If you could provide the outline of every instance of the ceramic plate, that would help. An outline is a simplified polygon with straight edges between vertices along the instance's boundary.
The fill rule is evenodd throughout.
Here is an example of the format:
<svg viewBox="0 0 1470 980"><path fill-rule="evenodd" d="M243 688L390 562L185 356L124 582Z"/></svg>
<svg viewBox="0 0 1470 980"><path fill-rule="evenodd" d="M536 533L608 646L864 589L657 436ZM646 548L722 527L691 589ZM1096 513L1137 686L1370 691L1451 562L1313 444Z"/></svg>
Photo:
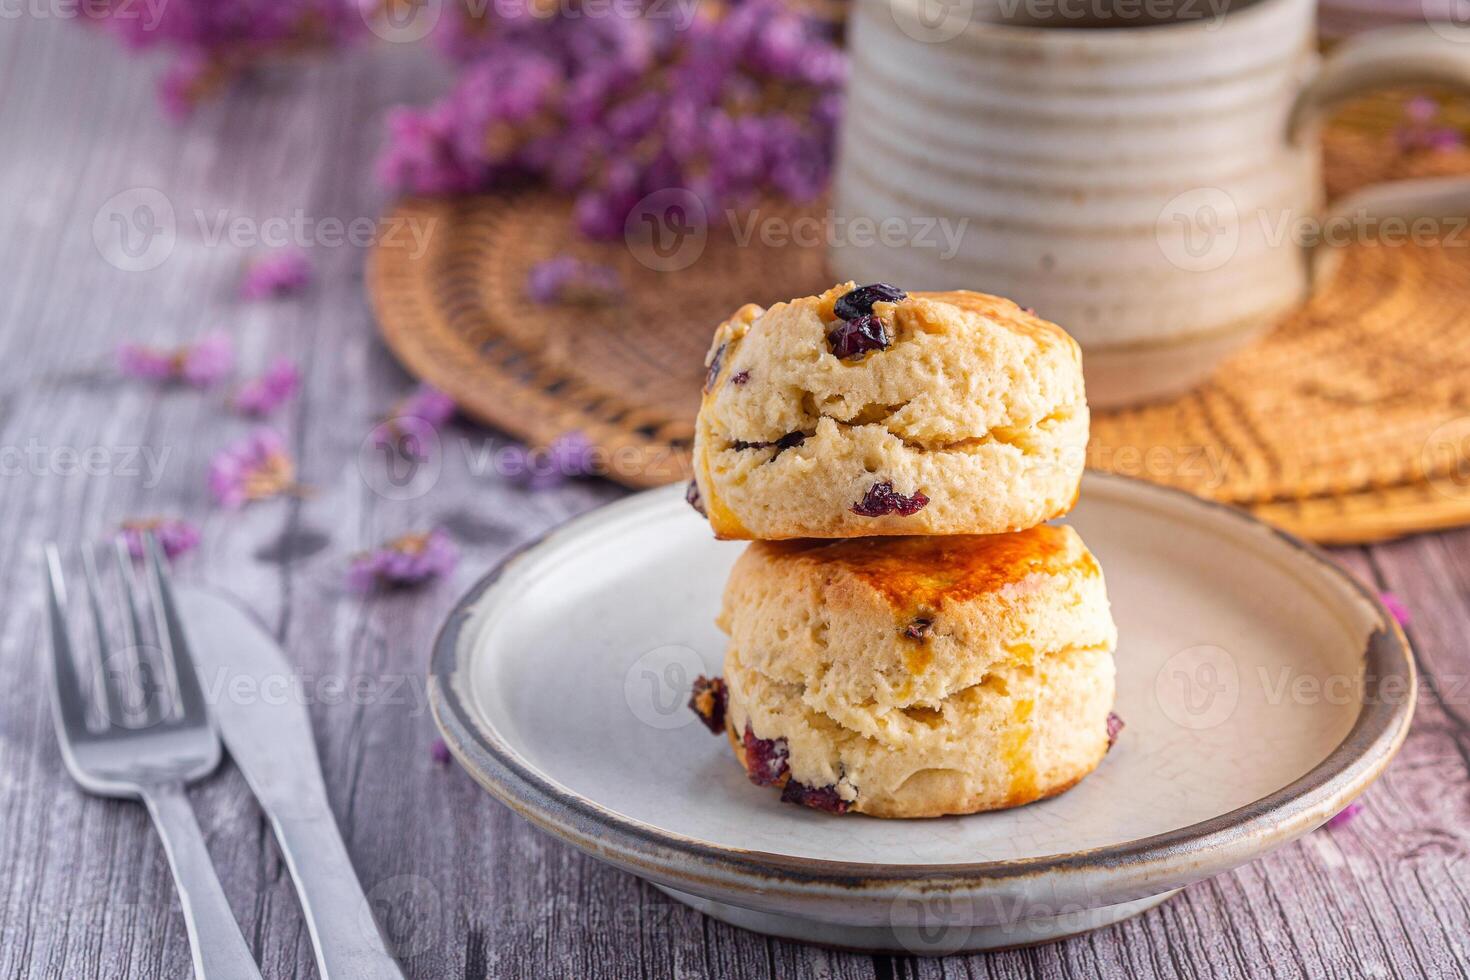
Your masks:
<svg viewBox="0 0 1470 980"><path fill-rule="evenodd" d="M1119 633L1117 711L1128 725L1098 771L1058 798L1007 811L919 821L885 821L852 814L838 817L785 804L746 780L725 739L711 736L684 706L695 674L720 672L725 639L713 624L727 572L744 544L716 542L676 486L647 492L576 519L502 564L461 600L437 639L430 680L430 703L455 758L492 794L542 828L723 921L787 937L856 948L935 953L1026 944L1094 928L1150 907L1186 884L1244 863L1320 825L1376 779L1405 736L1414 700L1414 671L1406 639L1376 597L1312 548L1237 511L1138 481L1089 473L1071 522L1104 568Z"/></svg>

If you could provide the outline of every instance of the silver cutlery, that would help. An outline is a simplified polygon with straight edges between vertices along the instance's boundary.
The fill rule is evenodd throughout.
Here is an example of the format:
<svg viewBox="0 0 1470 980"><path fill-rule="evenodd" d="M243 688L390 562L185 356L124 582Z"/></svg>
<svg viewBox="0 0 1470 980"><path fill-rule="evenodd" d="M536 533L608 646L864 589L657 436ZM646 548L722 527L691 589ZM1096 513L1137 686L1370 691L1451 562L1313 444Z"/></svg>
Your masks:
<svg viewBox="0 0 1470 980"><path fill-rule="evenodd" d="M160 836L174 876L187 927L196 978L200 980L260 980L261 976L224 895L184 787L215 770L221 758L220 740L197 677L156 542L146 538L146 586L149 600L144 602L127 548L118 542L117 561L126 610L120 634L108 630L97 563L89 550L82 554L88 603L96 643L88 671L79 671L67 618L68 598L59 554L54 543L46 546L45 559L51 641L53 718L66 767L83 789L95 795L143 801ZM153 658L143 655L145 604L150 607L162 684L139 687L137 674L146 673ZM101 686L101 724L89 724L86 690ZM129 711L129 704L141 700L143 712ZM83 674L95 675L96 684L88 683Z"/></svg>
<svg viewBox="0 0 1470 980"><path fill-rule="evenodd" d="M192 641L197 663L211 690L229 692L215 703L217 723L232 759L243 774L271 822L302 904L319 969L324 980L403 980L401 972L382 939L339 832L327 795L308 713L297 673L275 640L255 618L224 597L202 589L183 587L178 590L179 609Z"/></svg>

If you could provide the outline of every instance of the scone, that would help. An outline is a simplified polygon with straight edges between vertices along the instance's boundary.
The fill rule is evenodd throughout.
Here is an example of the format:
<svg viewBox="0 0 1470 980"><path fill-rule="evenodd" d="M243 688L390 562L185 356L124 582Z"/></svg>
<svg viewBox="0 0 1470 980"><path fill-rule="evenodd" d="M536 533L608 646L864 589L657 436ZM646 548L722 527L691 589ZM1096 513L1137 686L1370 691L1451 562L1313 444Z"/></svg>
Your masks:
<svg viewBox="0 0 1470 980"><path fill-rule="evenodd" d="M972 292L906 294L890 286L845 283L823 294L763 308L748 304L718 328L709 354L705 392L697 421L690 501L706 514L718 538L737 539L998 533L1030 527L1067 512L1076 500L1089 426L1079 347L1064 331L1004 299Z"/></svg>
<svg viewBox="0 0 1470 980"><path fill-rule="evenodd" d="M691 704L715 728L725 730L754 783L781 786L784 799L836 812L855 811L881 817L926 817L1011 807L1054 795L1072 786L1101 762L1115 734L1113 649L1116 636L1100 568L1073 529L1043 525L1008 534L753 543L736 563L726 589L719 625L731 636L722 681L703 681Z"/></svg>

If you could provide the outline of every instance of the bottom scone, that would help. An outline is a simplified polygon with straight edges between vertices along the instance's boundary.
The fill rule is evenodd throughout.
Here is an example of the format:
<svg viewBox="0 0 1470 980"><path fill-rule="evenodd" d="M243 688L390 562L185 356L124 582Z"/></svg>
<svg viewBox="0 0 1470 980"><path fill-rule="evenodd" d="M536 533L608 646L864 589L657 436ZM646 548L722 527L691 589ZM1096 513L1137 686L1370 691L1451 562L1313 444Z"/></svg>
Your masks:
<svg viewBox="0 0 1470 980"><path fill-rule="evenodd" d="M738 560L727 587L720 623L731 636L721 679L699 681L691 704L713 731L726 733L752 782L779 788L784 800L832 812L903 818L963 814L1024 804L1063 792L1092 771L1106 754L1121 724L1111 713L1114 696L1114 630L1100 569L1074 530L1046 525L1007 535L853 539L837 542L757 542Z"/></svg>

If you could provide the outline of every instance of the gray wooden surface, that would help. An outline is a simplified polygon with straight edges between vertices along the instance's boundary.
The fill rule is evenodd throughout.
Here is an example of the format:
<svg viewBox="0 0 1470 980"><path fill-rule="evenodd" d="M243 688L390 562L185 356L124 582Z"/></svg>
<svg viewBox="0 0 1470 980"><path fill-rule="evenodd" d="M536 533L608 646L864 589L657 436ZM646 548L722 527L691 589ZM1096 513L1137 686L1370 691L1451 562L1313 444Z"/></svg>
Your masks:
<svg viewBox="0 0 1470 980"><path fill-rule="evenodd" d="M610 485L586 484L530 495L471 465L487 434L463 427L450 432L438 486L402 502L378 495L357 466L360 444L380 411L411 384L376 342L361 293L361 249L313 247L320 283L302 299L242 306L232 298L243 250L200 233L197 212L212 226L221 210L250 224L299 214L310 223L375 216L384 202L370 175L385 106L425 98L443 82L433 61L407 47L379 49L334 64L293 67L172 127L152 102L153 67L39 5L11 6L0 20L0 555L0 859L0 977L180 977L188 974L187 944L164 857L140 807L82 797L64 774L43 699L38 545L49 537L74 546L133 516L175 512L203 520L205 544L186 566L191 577L227 586L264 616L308 676L367 682L372 697L335 697L323 686L311 707L334 808L359 871L412 977L551 976L887 977L908 976L1470 976L1470 878L1464 858L1470 830L1469 531L1340 553L1350 570L1405 597L1415 616L1410 630L1428 681L1411 739L1355 823L1314 834L1258 863L1191 888L1159 909L1111 929L1041 948L964 958L913 960L840 954L761 938L714 922L536 832L428 753L434 735L420 680L431 632L458 591L506 551L567 517L619 495ZM233 330L247 366L282 351L304 365L307 391L280 420L315 495L222 514L208 501L204 470L211 450L247 427L222 415L218 395L154 390L114 379L109 353L121 337L177 342L218 324ZM193 794L231 901L267 977L314 976L308 940L281 858L239 775L227 766ZM436 522L453 530L466 555L455 579L420 595L360 600L341 591L343 557L386 537ZM122 271L103 259L92 234L113 195L141 186L164 194L177 215L178 241L153 271ZM85 473L68 453L92 448ZM158 471L134 455L147 446Z"/></svg>

